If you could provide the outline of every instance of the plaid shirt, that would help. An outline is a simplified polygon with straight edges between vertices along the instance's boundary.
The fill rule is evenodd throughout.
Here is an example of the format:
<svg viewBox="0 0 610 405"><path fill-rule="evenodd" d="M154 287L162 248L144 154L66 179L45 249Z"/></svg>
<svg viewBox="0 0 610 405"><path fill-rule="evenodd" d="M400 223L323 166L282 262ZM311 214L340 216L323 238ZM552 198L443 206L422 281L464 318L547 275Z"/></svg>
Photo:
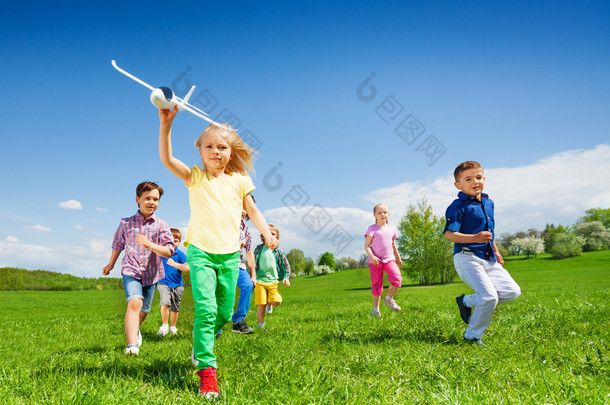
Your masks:
<svg viewBox="0 0 610 405"><path fill-rule="evenodd" d="M247 252L252 250L252 240L251 233L249 229L242 220L240 228L240 246L243 246ZM240 259L239 268L247 268L247 258L243 256L243 251L240 247Z"/></svg>
<svg viewBox="0 0 610 405"><path fill-rule="evenodd" d="M143 234L152 242L161 246L169 247L173 254L174 248L174 241L168 225L165 221L159 218L154 214L145 220L139 210L133 217L123 218L114 236L112 244L112 249L119 252L125 250L122 262L121 274L133 277L142 280L142 286L148 286L156 283L165 276L164 267L160 256L148 249L142 246L137 244L136 239L139 234Z"/></svg>
<svg viewBox="0 0 610 405"><path fill-rule="evenodd" d="M282 250L278 247L277 249L273 250L277 266L278 274L278 280L282 281L285 279L289 279L291 271L290 265L288 260L286 256ZM265 245L261 244L255 248L254 252L256 264L257 269L259 267L259 263L260 255L262 250Z"/></svg>
<svg viewBox="0 0 610 405"><path fill-rule="evenodd" d="M448 231L458 232L466 234L476 234L482 231L487 231L492 232L492 241L485 243L454 243L454 254L461 252L463 247L471 249L476 256L485 260L497 260L492 247L495 238L494 229L495 222L494 217L494 204L487 194L481 193L481 201L462 192L458 192L458 198L446 209L446 225L444 231Z"/></svg>

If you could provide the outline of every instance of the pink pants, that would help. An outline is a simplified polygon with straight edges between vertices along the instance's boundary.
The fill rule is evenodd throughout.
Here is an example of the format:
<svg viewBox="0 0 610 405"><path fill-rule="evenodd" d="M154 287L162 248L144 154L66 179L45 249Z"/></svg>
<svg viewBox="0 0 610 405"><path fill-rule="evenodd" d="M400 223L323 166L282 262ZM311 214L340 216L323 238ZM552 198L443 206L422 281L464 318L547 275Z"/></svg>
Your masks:
<svg viewBox="0 0 610 405"><path fill-rule="evenodd" d="M373 265L372 263L369 263L369 267L371 276L372 288L372 295L377 296L381 296L383 291L383 272L385 271L388 275L388 279L393 286L400 287L402 282L402 276L400 270L398 266L394 260L385 263L381 263L377 265Z"/></svg>

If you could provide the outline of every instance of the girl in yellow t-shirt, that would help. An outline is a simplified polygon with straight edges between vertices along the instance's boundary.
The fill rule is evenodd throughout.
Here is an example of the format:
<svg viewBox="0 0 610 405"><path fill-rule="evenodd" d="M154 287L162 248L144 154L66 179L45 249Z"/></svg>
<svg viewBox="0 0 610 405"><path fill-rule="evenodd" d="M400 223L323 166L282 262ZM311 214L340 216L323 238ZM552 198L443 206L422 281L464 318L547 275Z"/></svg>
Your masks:
<svg viewBox="0 0 610 405"><path fill-rule="evenodd" d="M255 188L248 173L253 170L252 159L253 150L245 144L236 132L213 125L208 126L195 142L201 156L204 170L197 166L189 167L173 156L171 142L171 126L178 110L176 106L173 110L159 109L160 123L159 152L162 163L175 175L183 181L188 189L191 214L187 233L184 243L188 248L187 252L195 309L193 337L194 343L194 357L198 363L198 374L201 378L200 393L208 398L217 397L219 393L216 374L217 362L213 352L215 335L232 317L239 263L240 235L240 225L242 209L246 210L251 221L264 236L268 249L274 249L279 245L263 216L256 206L250 194Z"/></svg>

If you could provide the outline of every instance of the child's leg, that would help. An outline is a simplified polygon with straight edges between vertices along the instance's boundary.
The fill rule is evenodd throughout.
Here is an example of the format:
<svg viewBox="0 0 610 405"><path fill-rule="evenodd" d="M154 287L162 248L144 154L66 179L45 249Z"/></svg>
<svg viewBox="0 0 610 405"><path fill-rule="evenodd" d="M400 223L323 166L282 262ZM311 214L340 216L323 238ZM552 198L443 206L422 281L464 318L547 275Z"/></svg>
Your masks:
<svg viewBox="0 0 610 405"><path fill-rule="evenodd" d="M372 285L371 290L373 297L373 308L379 308L380 297L381 297L383 290L383 269L382 271L383 266L382 264L376 265L369 263L369 265L371 280Z"/></svg>
<svg viewBox="0 0 610 405"><path fill-rule="evenodd" d="M170 321L171 320L170 326L172 327L176 327L178 316L178 312L171 312L170 317L171 317Z"/></svg>
<svg viewBox="0 0 610 405"><path fill-rule="evenodd" d="M217 305L217 311L214 330L215 334L230 320L233 313L233 309L235 302L236 285L239 272L239 251L233 254L220 255L221 266L217 271L216 299Z"/></svg>
<svg viewBox="0 0 610 405"><path fill-rule="evenodd" d="M130 300L127 304L127 308L125 316L125 332L128 346L130 344L136 344L137 338L137 332L139 328L140 321L140 317L142 305L142 299L138 298L135 298Z"/></svg>
<svg viewBox="0 0 610 405"><path fill-rule="evenodd" d="M517 298L521 295L521 289L508 272L498 263L496 262L488 269L487 274L496 289L498 296L498 303L508 302Z"/></svg>
<svg viewBox="0 0 610 405"><path fill-rule="evenodd" d="M198 361L200 370L210 367L217 368L216 358L213 352L214 346L214 327L217 309L216 297L215 295L217 279L212 256L190 244L187 253L187 258L190 269L190 275L195 309L193 329L193 345L194 357Z"/></svg>
<svg viewBox="0 0 610 405"><path fill-rule="evenodd" d="M161 315L161 319L163 324L168 324L169 318L169 306L167 305L161 305L160 307Z"/></svg>
<svg viewBox="0 0 610 405"><path fill-rule="evenodd" d="M183 295L184 290L184 286L179 286L172 289L171 293L170 306L169 305L171 328L175 328L177 323L178 315L180 308L181 299Z"/></svg>
<svg viewBox="0 0 610 405"><path fill-rule="evenodd" d="M465 338L470 339L474 338L481 339L484 332L490 323L496 306L498 302L498 295L495 287L487 274L486 264L487 262L473 255L468 255L461 253L454 254L454 264L457 272L461 279L473 289L475 293L464 297L464 305L474 308L469 321L469 326L464 335Z"/></svg>
<svg viewBox="0 0 610 405"><path fill-rule="evenodd" d="M151 309L152 302L154 294L156 288L156 284L151 285L142 287L143 300L142 301L142 307L140 311L139 320L139 324L143 323Z"/></svg>
<svg viewBox="0 0 610 405"><path fill-rule="evenodd" d="M265 309L266 305L257 305L257 319L259 324L260 324L264 323L265 311Z"/></svg>
<svg viewBox="0 0 610 405"><path fill-rule="evenodd" d="M383 267L388 275L388 279L391 285L388 289L387 297L393 298L397 291L400 287L402 283L402 275L398 266L395 261L391 261L387 263L384 263Z"/></svg>
<svg viewBox="0 0 610 405"><path fill-rule="evenodd" d="M237 286L240 290L240 295L237 308L232 318L232 323L237 323L245 320L245 317L249 309L250 305L251 298L253 290L253 285L248 273L246 269L240 268L237 282Z"/></svg>

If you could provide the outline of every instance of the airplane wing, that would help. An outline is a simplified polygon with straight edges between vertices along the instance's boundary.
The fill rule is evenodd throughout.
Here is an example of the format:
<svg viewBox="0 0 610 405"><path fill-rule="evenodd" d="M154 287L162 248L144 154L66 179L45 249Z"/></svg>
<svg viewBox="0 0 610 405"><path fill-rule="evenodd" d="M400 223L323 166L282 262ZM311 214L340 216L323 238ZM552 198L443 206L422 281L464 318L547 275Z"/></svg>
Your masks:
<svg viewBox="0 0 610 405"><path fill-rule="evenodd" d="M141 80L122 69L118 67L114 59L111 62L114 68L121 73L126 76L137 82L145 87L146 87L152 91L156 89L155 88Z"/></svg>

